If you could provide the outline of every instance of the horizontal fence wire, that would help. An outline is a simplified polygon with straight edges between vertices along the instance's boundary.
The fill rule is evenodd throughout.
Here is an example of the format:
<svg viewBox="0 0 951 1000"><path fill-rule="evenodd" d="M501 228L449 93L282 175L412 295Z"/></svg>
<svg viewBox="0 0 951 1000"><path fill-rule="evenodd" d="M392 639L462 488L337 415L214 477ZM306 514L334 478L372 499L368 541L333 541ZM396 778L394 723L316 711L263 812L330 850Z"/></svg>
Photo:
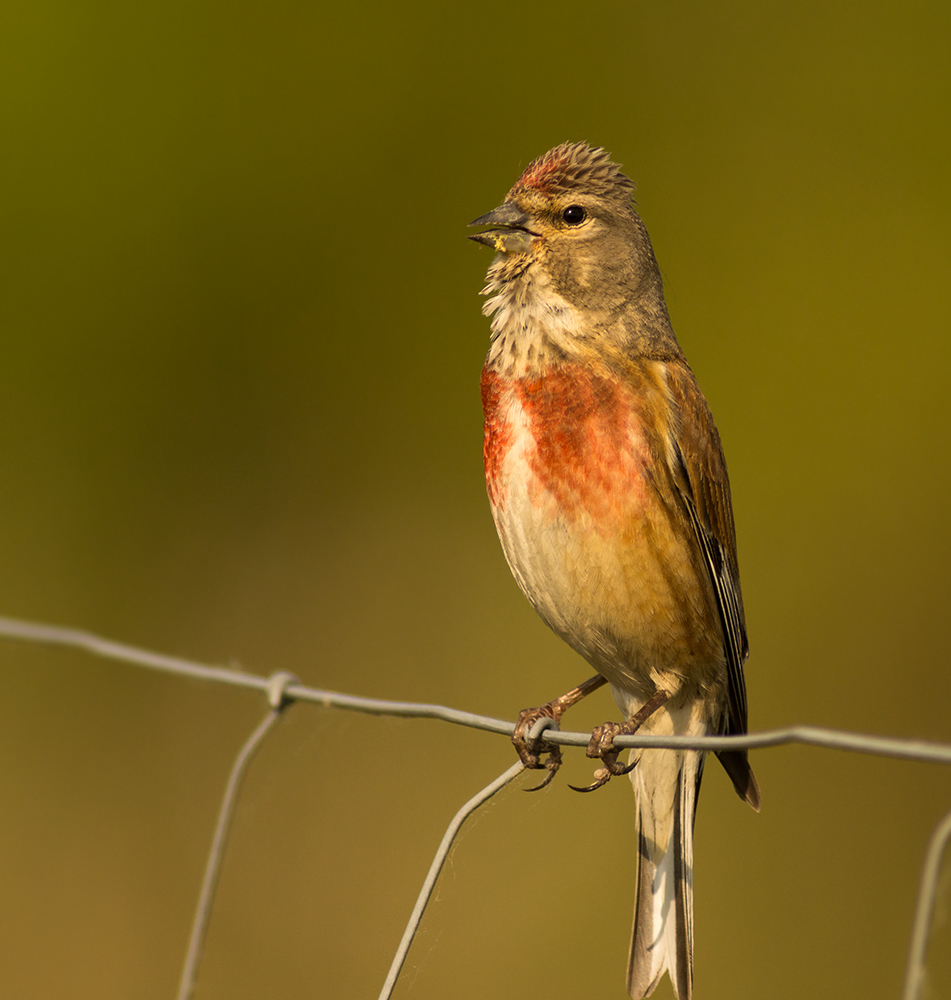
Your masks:
<svg viewBox="0 0 951 1000"><path fill-rule="evenodd" d="M222 800L193 921L177 1000L189 1000L194 990L229 829L244 774L252 758L286 706L298 700L366 714L433 719L509 736L514 733L515 723L432 704L385 701L307 687L289 673L280 671L268 678L238 669L210 666L112 641L85 631L0 617L0 637L42 644L68 647L128 664L196 679L258 690L266 696L269 711L238 752ZM616 748L678 748L710 751L745 748L753 749L799 744L907 760L951 764L951 745L928 741L891 738L809 726L795 726L738 736L666 737L639 735L616 737ZM921 879L901 1000L920 1000L924 983L928 944L942 862L951 840L951 811L940 820L930 840ZM389 1000L443 864L464 821L492 796L521 773L523 765L518 762L474 796L454 816L437 851L378 999ZM544 718L535 725L531 737L544 730L545 741L564 746L588 746L591 733L560 731Z"/></svg>

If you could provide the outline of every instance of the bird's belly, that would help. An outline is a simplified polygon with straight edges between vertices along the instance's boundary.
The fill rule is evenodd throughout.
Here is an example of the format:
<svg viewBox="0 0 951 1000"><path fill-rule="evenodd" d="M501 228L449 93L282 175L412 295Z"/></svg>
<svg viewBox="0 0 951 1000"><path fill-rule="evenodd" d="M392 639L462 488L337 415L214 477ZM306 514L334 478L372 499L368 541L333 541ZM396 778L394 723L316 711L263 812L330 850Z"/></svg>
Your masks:
<svg viewBox="0 0 951 1000"><path fill-rule="evenodd" d="M722 669L722 646L708 581L697 572L696 549L671 495L661 489L638 411L620 392L612 404L575 414L570 426L539 426L538 410L519 398L517 390L507 400L493 455L493 429L487 419L486 466L494 518L506 557L521 588L546 623L618 688L647 697L656 687L691 695L715 682Z"/></svg>

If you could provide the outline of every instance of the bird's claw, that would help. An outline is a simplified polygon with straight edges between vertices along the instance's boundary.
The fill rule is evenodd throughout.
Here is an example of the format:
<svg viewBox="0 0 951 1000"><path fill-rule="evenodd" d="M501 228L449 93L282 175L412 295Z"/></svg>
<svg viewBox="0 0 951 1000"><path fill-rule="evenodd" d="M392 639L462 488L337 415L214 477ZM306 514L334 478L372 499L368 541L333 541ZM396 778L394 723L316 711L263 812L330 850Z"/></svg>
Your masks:
<svg viewBox="0 0 951 1000"><path fill-rule="evenodd" d="M562 754L559 746L543 738L545 728L557 729L561 718L565 711L592 692L605 684L606 680L602 675L597 674L576 687L542 706L521 711L514 729L512 739L522 765L527 769L546 769L547 773L542 783L526 791L535 791L545 787L551 782L562 763ZM547 760L541 760L547 754Z"/></svg>
<svg viewBox="0 0 951 1000"><path fill-rule="evenodd" d="M552 747L549 752L549 756L542 766L546 769L546 775L540 783L534 786L522 790L532 792L540 790L546 787L554 778L562 762L562 757L560 747L552 744L547 744Z"/></svg>
<svg viewBox="0 0 951 1000"><path fill-rule="evenodd" d="M573 790L580 793L585 793L593 791L601 787L609 781L613 774L606 768L599 768L594 773L595 780L590 785L582 787L571 785L568 786Z"/></svg>
<svg viewBox="0 0 951 1000"><path fill-rule="evenodd" d="M621 764L617 759L620 751L614 748L614 739L620 735L632 735L637 733L643 723L669 699L668 693L658 689L630 719L623 723L608 722L593 730L586 752L587 756L593 758L600 758L604 766L595 772L595 780L591 785L584 788L575 788L576 791L592 791L603 786L614 776L630 773L636 766L640 756L636 756L628 765Z"/></svg>
<svg viewBox="0 0 951 1000"><path fill-rule="evenodd" d="M542 782L525 791L536 791L545 787L552 781L562 762L561 748L543 738L544 728L557 728L559 714L551 703L539 707L521 710L511 739L525 769L544 769L548 772ZM533 736L532 731L541 720L548 720L542 731ZM541 760L547 754L547 760Z"/></svg>
<svg viewBox="0 0 951 1000"><path fill-rule="evenodd" d="M570 786L573 790L580 792L588 792L596 790L606 784L612 777L629 773L633 770L637 763L636 759L625 766L617 759L620 751L614 748L614 739L619 735L628 734L630 730L627 724L608 722L593 730L586 752L587 757L601 759L603 766L595 771L593 783L586 787Z"/></svg>

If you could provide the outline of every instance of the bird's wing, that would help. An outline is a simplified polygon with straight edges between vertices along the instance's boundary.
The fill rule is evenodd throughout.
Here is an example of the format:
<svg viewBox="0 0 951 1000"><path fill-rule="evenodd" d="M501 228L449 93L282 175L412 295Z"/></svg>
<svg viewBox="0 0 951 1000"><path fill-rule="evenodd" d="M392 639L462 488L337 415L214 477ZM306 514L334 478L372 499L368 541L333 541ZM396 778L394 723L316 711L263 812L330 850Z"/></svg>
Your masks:
<svg viewBox="0 0 951 1000"><path fill-rule="evenodd" d="M691 371L684 361L668 364L668 387L678 418L671 429L673 442L672 467L673 476L691 521L716 598L728 671L728 714L725 734L742 735L747 729L747 702L743 667L749 653L736 552L736 542L729 483L721 442L712 415ZM740 794L758 809L759 792L743 751L730 751L718 755Z"/></svg>

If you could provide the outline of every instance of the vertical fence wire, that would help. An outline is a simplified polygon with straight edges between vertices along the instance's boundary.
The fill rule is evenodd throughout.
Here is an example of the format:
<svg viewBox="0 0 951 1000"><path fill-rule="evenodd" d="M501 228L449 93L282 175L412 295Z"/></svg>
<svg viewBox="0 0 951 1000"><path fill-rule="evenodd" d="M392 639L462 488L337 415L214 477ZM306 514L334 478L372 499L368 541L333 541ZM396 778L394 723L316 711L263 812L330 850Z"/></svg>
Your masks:
<svg viewBox="0 0 951 1000"><path fill-rule="evenodd" d="M902 1000L919 1000L923 990L927 960L928 947L942 862L946 850L951 839L951 811L939 823L934 832L928 846L917 903L905 982Z"/></svg>
<svg viewBox="0 0 951 1000"><path fill-rule="evenodd" d="M221 870L227 839L243 779L250 761L277 721L287 703L286 688L297 680L290 673L276 673L270 680L268 686L269 711L238 752L231 770L220 808L193 921L177 996L178 1000L190 1000L195 987L215 894Z"/></svg>
<svg viewBox="0 0 951 1000"><path fill-rule="evenodd" d="M523 766L519 761L470 799L457 813L451 822L438 848L423 885L379 996L379 1000L389 1000L406 958L437 880L454 841L466 819L507 784L522 772Z"/></svg>

